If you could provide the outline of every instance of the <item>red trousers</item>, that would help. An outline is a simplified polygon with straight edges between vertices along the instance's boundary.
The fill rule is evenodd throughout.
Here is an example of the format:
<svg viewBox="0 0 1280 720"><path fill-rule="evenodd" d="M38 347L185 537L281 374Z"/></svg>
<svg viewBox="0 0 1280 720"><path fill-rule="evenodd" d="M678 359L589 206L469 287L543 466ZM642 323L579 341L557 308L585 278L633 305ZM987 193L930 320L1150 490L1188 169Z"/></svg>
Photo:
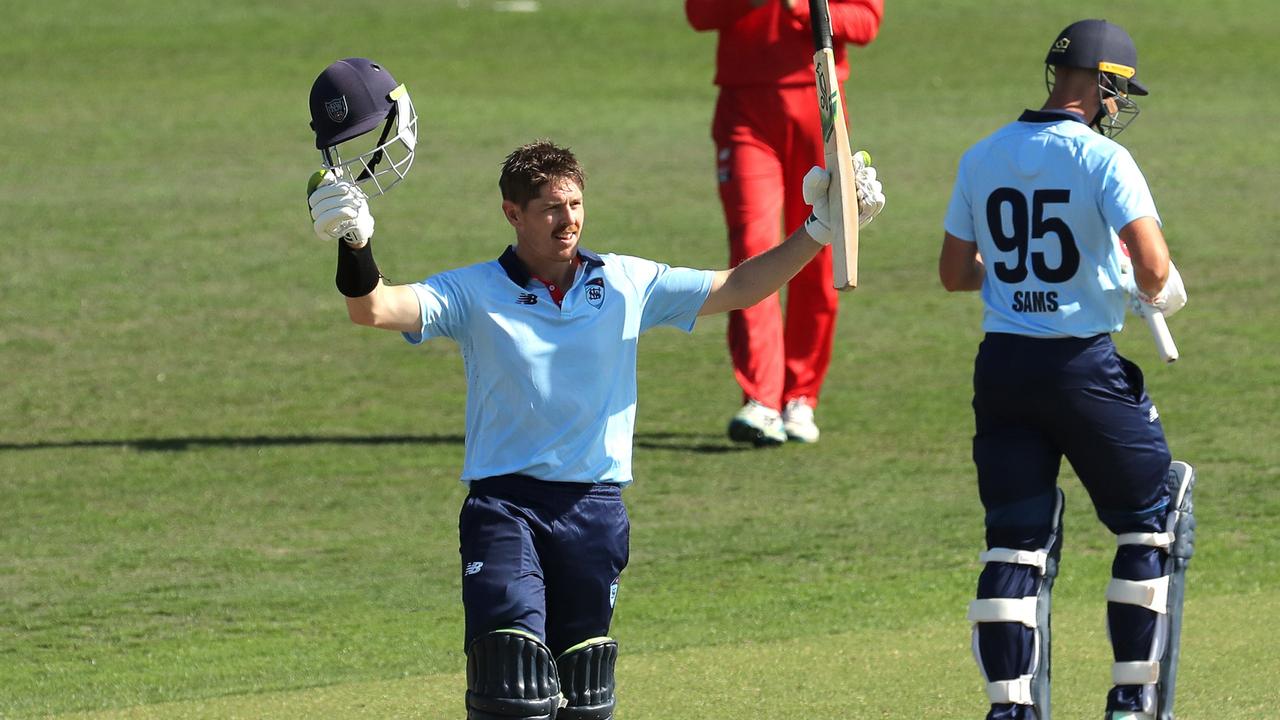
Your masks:
<svg viewBox="0 0 1280 720"><path fill-rule="evenodd" d="M716 146L719 189L728 231L731 267L778 244L784 236L802 225L810 210L802 196L802 179L812 166L824 164L815 87L811 86L721 88L711 132ZM839 296L832 286L832 264L830 248L825 249L786 285L786 310L776 293L750 308L729 314L728 339L735 375L745 397L779 410L790 399L803 396L815 407L830 361Z"/></svg>

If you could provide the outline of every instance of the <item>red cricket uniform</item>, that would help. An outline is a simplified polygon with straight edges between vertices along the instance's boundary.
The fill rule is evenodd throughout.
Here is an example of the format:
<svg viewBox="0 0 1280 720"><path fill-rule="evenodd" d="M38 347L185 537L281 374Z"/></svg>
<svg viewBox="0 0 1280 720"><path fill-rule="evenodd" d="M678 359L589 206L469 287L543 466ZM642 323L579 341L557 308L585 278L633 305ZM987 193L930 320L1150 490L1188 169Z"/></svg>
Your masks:
<svg viewBox="0 0 1280 720"><path fill-rule="evenodd" d="M807 1L797 0L791 9L781 0L769 0L754 10L748 0L685 0L688 21L696 31L718 30L715 84L721 87L711 130L716 147L719 187L729 238L731 267L780 243L784 226L789 232L803 223L810 211L801 194L802 178L813 165L823 165L823 150L812 61L813 48ZM785 322L777 293L751 308L730 313L728 337L735 374L746 398L779 410L790 399L804 397L814 407L829 365L838 303L832 280L831 252L827 247L788 284ZM877 34L883 13L883 0L829 0L839 81L847 80L849 72L845 43L868 44Z"/></svg>

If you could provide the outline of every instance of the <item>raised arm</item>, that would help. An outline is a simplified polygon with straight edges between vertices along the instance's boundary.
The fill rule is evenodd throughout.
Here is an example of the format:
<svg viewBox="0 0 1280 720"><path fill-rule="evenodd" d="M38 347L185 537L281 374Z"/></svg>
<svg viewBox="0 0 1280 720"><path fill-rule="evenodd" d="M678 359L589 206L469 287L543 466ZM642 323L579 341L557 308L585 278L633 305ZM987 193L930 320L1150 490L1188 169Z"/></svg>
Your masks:
<svg viewBox="0 0 1280 720"><path fill-rule="evenodd" d="M757 256L750 258L734 268L717 272L712 282L711 290L698 315L706 315L749 307L768 297L793 277L832 240L828 192L830 176L824 168L814 166L805 177L802 190L804 198L812 207L812 213L806 222L779 245ZM882 185L873 166L867 164L870 156L863 151L858 151L854 162L859 214L858 221L859 227L866 225L883 209L885 202Z"/></svg>
<svg viewBox="0 0 1280 720"><path fill-rule="evenodd" d="M734 268L717 272L713 278L711 290L698 315L707 315L750 307L772 294L793 277L827 244L815 240L803 225L780 244L761 254L748 259Z"/></svg>
<svg viewBox="0 0 1280 720"><path fill-rule="evenodd" d="M387 285L380 278L373 291L362 297L346 297L346 303L350 320L359 325L400 332L416 333L422 330L421 311L416 293L407 285Z"/></svg>
<svg viewBox="0 0 1280 720"><path fill-rule="evenodd" d="M374 229L374 221L369 209L367 197L355 183L336 179L330 175L312 189L308 198L315 233L324 240L337 240L338 254L335 283L339 291L345 296L349 317L356 324L403 332L418 332L421 328L421 315L417 296L410 287L385 284L373 258L370 242Z"/></svg>

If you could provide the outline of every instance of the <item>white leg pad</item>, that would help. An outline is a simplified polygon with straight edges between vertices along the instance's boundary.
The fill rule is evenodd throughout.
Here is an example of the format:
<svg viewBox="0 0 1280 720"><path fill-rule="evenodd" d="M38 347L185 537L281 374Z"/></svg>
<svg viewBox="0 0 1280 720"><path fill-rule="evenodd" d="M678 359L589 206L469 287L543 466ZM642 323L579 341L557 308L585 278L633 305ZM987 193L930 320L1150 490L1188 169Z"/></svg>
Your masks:
<svg viewBox="0 0 1280 720"><path fill-rule="evenodd" d="M988 682L986 686L986 692L991 703L1011 703L1025 705L1032 705L1033 701L1031 684L1034 675L1027 674L1015 679L1009 680Z"/></svg>
<svg viewBox="0 0 1280 720"><path fill-rule="evenodd" d="M1034 707L1034 716L1042 720L1049 720L1049 691L1048 668L1049 659L1050 591L1057 572L1057 553L1064 497L1061 490L1057 490L1053 518L1053 529L1044 548L1035 550L994 547L982 552L979 557L982 563L1026 566L1035 568L1041 579L1035 595L1018 598L980 598L970 602L967 618L972 624L972 651L985 682L985 691L992 704L1013 704ZM984 623L1018 623L1032 631L1031 655L1026 674L1007 680L991 680L981 655L979 626Z"/></svg>
<svg viewBox="0 0 1280 720"><path fill-rule="evenodd" d="M1168 592L1169 576L1163 576L1158 578L1137 581L1114 578L1109 583L1106 594L1107 601L1139 606L1165 615L1168 608Z"/></svg>
<svg viewBox="0 0 1280 720"><path fill-rule="evenodd" d="M1112 679L1114 685L1149 685L1158 682L1160 665L1159 661L1132 661L1130 662L1115 662L1112 667Z"/></svg>
<svg viewBox="0 0 1280 720"><path fill-rule="evenodd" d="M1020 598L999 598L977 599L970 602L967 619L971 622L977 623L988 622L1016 622L1033 629L1037 627L1037 596L1032 596Z"/></svg>

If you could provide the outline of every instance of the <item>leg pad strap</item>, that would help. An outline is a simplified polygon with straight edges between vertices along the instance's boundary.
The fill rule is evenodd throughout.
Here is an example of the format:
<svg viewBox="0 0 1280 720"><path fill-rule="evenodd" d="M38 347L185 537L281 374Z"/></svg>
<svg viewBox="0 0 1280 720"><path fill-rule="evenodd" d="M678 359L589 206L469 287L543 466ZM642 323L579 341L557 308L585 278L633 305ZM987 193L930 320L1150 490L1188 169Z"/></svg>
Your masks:
<svg viewBox="0 0 1280 720"><path fill-rule="evenodd" d="M1156 661L1130 661L1128 662L1117 662L1113 664L1112 671L1113 685L1147 685L1156 683L1159 677L1160 663Z"/></svg>
<svg viewBox="0 0 1280 720"><path fill-rule="evenodd" d="M1023 675L1016 679L988 682L986 686L986 692L991 703L1011 703L1025 705L1032 705L1034 701L1032 690L1033 675Z"/></svg>
<svg viewBox="0 0 1280 720"><path fill-rule="evenodd" d="M998 598L978 599L971 601L967 618L970 622L978 623L987 622L1015 622L1020 623L1029 628L1037 628L1037 596L1030 596L1021 598Z"/></svg>
<svg viewBox="0 0 1280 720"><path fill-rule="evenodd" d="M1148 580L1130 580L1114 578L1109 583L1106 594L1107 601L1138 606L1163 614L1168 611L1168 598L1169 576L1168 575Z"/></svg>

